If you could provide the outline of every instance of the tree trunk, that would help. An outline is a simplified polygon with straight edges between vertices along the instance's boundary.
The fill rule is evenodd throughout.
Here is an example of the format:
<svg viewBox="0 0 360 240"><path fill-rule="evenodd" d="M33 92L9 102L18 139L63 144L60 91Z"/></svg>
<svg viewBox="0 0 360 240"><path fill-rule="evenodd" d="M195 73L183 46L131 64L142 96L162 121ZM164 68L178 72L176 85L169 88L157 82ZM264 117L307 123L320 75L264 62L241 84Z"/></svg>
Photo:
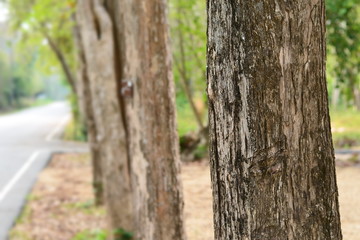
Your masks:
<svg viewBox="0 0 360 240"><path fill-rule="evenodd" d="M242 1L224 1L208 0L208 85L210 136L211 172L213 188L215 233L216 239L226 240L247 239L342 239L340 224L333 148L330 127L325 70L325 15L324 0L316 1Z"/></svg>
<svg viewBox="0 0 360 240"><path fill-rule="evenodd" d="M46 29L45 28L41 30L42 33L47 40L50 46L50 47L56 56L58 60L59 61L63 71L70 86L73 93L75 94L77 93L76 84L75 78L70 66L69 65L63 53L56 43L49 34L48 34Z"/></svg>
<svg viewBox="0 0 360 240"><path fill-rule="evenodd" d="M182 84L184 92L185 92L196 120L201 133L204 128L202 118L196 106L195 105L193 95L193 88L192 90L190 84L190 80L188 77L186 66L186 59L184 45L184 39L181 31L179 30L178 29L178 34L180 53L180 59L174 59L175 63L180 75L180 80ZM181 20L179 18L178 23L180 27L182 24Z"/></svg>
<svg viewBox="0 0 360 240"><path fill-rule="evenodd" d="M78 62L79 62L77 79L76 83L77 87L77 96L80 107L81 114L82 118L82 122L86 125L87 129L88 141L91 151L92 168L93 176L93 187L95 195L95 201L96 205L102 205L104 202L103 190L102 169L102 162L99 143L97 139L97 128L94 117L93 100L91 93L90 83L87 71L88 71L86 62L84 49L79 26L76 26L74 31L75 41L77 47L78 53Z"/></svg>
<svg viewBox="0 0 360 240"><path fill-rule="evenodd" d="M331 103L333 108L336 109L338 107L340 98L341 90L340 88L336 87L334 87L332 96L332 100Z"/></svg>
<svg viewBox="0 0 360 240"><path fill-rule="evenodd" d="M183 207L181 183L179 173L179 164L178 141L175 122L176 116L174 96L174 89L171 71L171 57L168 43L169 39L166 18L166 0L105 0L80 0L78 8L81 31L94 106L94 114L102 156L105 163L103 167L105 198L113 229L121 228L135 233L135 239L146 240L185 240L183 225Z"/></svg>
<svg viewBox="0 0 360 240"><path fill-rule="evenodd" d="M113 27L111 20L99 0L79 0L78 5L77 17L80 27L81 37L84 49L87 73L89 79L92 101L92 105L97 133L96 137L99 145L102 163L102 169L105 201L109 216L110 222L110 228L113 230L122 229L128 231L133 231L133 213L131 189L131 182L130 167L128 162L125 129L120 105L118 99L117 76L114 68L115 62Z"/></svg>
<svg viewBox="0 0 360 240"><path fill-rule="evenodd" d="M107 7L111 13L115 26L117 49L119 58L116 67L118 71L122 93L120 97L124 103L124 111L126 115L126 124L128 131L129 153L133 176L134 206L136 210L135 221L136 239L157 240L178 240L185 239L183 225L183 207L181 183L179 173L179 165L178 140L175 121L176 117L173 80L171 70L171 53L169 47L169 41L168 26L166 16L166 0L149 0L145 1L137 0L107 0Z"/></svg>
<svg viewBox="0 0 360 240"><path fill-rule="evenodd" d="M356 88L355 86L354 93L354 99L355 105L357 110L360 111L360 91L357 86Z"/></svg>

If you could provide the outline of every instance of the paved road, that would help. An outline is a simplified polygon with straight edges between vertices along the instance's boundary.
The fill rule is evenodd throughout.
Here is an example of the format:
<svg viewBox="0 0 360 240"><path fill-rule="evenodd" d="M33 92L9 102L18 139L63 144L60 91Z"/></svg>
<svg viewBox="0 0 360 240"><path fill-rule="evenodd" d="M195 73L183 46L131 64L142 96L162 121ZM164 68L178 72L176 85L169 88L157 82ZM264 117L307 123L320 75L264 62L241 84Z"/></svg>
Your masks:
<svg viewBox="0 0 360 240"><path fill-rule="evenodd" d="M79 150L82 151L87 149L71 143L64 143L58 139L66 123L70 117L70 108L65 102L59 102L45 106L28 109L20 112L4 116L0 116L0 240L6 240L8 231L12 226L16 218L20 212L27 195L36 180L39 172L45 167L53 152L75 151Z"/></svg>

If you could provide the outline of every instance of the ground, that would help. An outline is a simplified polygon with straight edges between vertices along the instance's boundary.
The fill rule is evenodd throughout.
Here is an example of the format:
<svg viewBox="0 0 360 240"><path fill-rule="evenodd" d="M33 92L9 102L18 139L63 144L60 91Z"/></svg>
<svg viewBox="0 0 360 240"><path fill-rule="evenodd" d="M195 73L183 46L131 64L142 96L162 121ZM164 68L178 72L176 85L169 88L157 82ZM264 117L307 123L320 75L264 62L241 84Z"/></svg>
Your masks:
<svg viewBox="0 0 360 240"><path fill-rule="evenodd" d="M92 234L97 229L103 229L105 225L105 213L104 209L93 206L91 183L91 170L88 155L56 155L41 175L29 198L28 204L12 233L10 240L101 240L102 232L98 231ZM206 162L200 163L188 163L183 165L182 176L184 188L185 206L186 229L189 240L213 240L212 209L212 201L209 172L209 168ZM337 169L338 184L340 196L340 207L344 240L360 240L360 209L359 205L360 189L360 168L352 164L342 164Z"/></svg>
<svg viewBox="0 0 360 240"><path fill-rule="evenodd" d="M48 166L42 173L31 194L29 195L28 204L24 209L22 216L18 219L16 227L12 231L10 240L70 240L76 235L81 236L73 240L91 240L84 238L80 238L87 229L101 229L105 227L105 211L101 208L95 208L93 204L93 196L91 186L91 169L88 155L74 155L69 154L65 155L56 155Z"/></svg>
<svg viewBox="0 0 360 240"><path fill-rule="evenodd" d="M341 218L343 237L344 240L360 240L360 167L337 167L337 174L339 194L339 198Z"/></svg>

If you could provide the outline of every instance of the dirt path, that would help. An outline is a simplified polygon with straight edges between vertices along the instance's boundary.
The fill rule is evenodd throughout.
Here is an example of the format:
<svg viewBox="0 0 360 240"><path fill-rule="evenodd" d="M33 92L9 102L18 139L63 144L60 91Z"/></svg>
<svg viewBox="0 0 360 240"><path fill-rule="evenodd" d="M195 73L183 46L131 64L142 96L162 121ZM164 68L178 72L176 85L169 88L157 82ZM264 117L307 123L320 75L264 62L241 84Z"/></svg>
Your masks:
<svg viewBox="0 0 360 240"><path fill-rule="evenodd" d="M343 240L360 240L360 168L356 167L348 167L344 168L337 168L337 174L339 193L339 197L341 217L343 236Z"/></svg>
<svg viewBox="0 0 360 240"><path fill-rule="evenodd" d="M42 173L31 195L31 199L13 232L11 240L70 240L78 233L88 229L105 228L105 212L101 209L97 209L92 205L91 172L89 159L83 155L58 155ZM193 163L183 165L182 174L184 188L185 206L186 229L189 240L213 240L212 200L209 169L206 163ZM360 168L352 167L338 167L337 171L343 232L344 240L360 240ZM86 236L77 239L93 239Z"/></svg>
<svg viewBox="0 0 360 240"><path fill-rule="evenodd" d="M96 208L93 204L93 196L91 184L91 167L88 155L80 154L64 154L60 155L56 155L45 170L41 174L37 182L28 198L28 202L11 233L10 240L71 240L74 236L78 234L77 239L81 240L86 239L96 239L88 237L90 233L89 229L101 229L105 228L105 210L101 208Z"/></svg>
<svg viewBox="0 0 360 240"><path fill-rule="evenodd" d="M212 195L210 181L210 172L209 168L206 164L202 163L192 163L190 164L183 165L182 170L182 174L184 189L185 207L186 229L187 235L189 240L210 240L214 239L213 234L212 202Z"/></svg>
<svg viewBox="0 0 360 240"><path fill-rule="evenodd" d="M183 181L185 192L185 213L187 221L186 224L187 232L189 240L213 240L212 209L211 190L210 183L209 168L204 164L195 164L197 163L183 166ZM343 235L343 240L360 240L360 168L356 167L337 167L337 173L341 216Z"/></svg>

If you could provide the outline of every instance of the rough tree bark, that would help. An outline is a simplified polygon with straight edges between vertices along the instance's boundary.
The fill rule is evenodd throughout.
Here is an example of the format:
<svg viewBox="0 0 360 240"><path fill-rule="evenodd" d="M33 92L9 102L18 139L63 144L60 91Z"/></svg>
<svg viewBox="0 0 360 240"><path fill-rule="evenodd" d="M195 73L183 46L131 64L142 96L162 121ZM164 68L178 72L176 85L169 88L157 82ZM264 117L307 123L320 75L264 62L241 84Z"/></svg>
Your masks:
<svg viewBox="0 0 360 240"><path fill-rule="evenodd" d="M227 1L208 0L208 85L210 137L211 172L213 187L215 233L216 239L228 240L245 239L342 239L338 206L338 194L335 173L334 155L330 128L325 71L325 17L324 0L316 1L278 1L274 0L260 1L231 0Z"/></svg>
<svg viewBox="0 0 360 240"><path fill-rule="evenodd" d="M102 169L105 204L108 210L110 224L110 228L115 230L120 228L129 231L133 231L133 213L131 189L131 181L130 168L127 157L127 153L125 131L121 109L118 99L117 76L114 68L115 64L115 59L113 27L111 20L100 1L96 0L80 0L78 3L77 19L80 27L81 38L84 49L87 73L89 80L92 99L92 106L97 132L97 139L99 145L102 162Z"/></svg>
<svg viewBox="0 0 360 240"><path fill-rule="evenodd" d="M113 228L121 228L135 232L135 239L152 240L180 240L185 239L183 224L183 207L181 183L179 173L179 162L178 144L175 120L175 113L174 89L171 70L171 55L168 44L169 40L166 16L166 0L108 0L104 1L98 0L87 1L79 0L79 7L82 38L84 43L85 53L94 101L98 102L98 106L94 106L95 112L95 121L103 140L100 149L106 149L104 157L107 164L103 170L105 176L115 178L111 181L104 180L105 202L109 201L109 196L115 192L120 193L114 199L120 202L123 197L121 193L127 194L131 189L132 193L124 204L108 204ZM130 208L129 216L122 215L122 210ZM105 154L110 151L117 154ZM118 181L121 177L125 181ZM117 215L120 219L114 219Z"/></svg>

